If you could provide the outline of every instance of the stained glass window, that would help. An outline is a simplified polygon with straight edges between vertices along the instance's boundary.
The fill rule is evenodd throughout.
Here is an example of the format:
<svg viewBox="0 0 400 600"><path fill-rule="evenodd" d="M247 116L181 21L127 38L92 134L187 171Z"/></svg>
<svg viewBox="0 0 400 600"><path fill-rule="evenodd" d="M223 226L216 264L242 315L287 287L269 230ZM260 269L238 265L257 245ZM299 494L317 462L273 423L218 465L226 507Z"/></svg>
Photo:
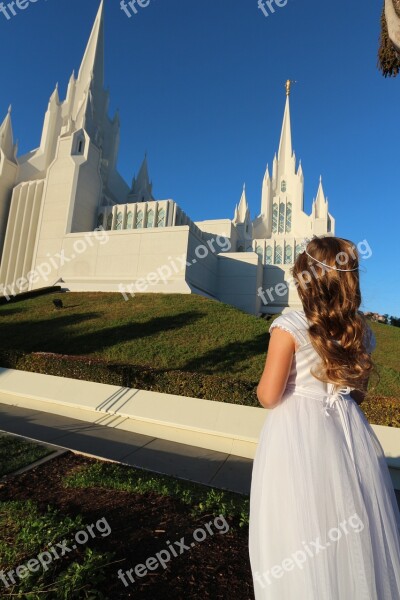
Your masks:
<svg viewBox="0 0 400 600"><path fill-rule="evenodd" d="M115 229L117 230L121 230L122 228L122 221L123 219L122 212L118 212L116 220Z"/></svg>
<svg viewBox="0 0 400 600"><path fill-rule="evenodd" d="M265 264L270 265L272 264L272 247L267 245L266 252Z"/></svg>
<svg viewBox="0 0 400 600"><path fill-rule="evenodd" d="M155 210L151 209L148 211L147 218L147 226L148 228L152 228L154 225L154 211Z"/></svg>
<svg viewBox="0 0 400 600"><path fill-rule="evenodd" d="M285 210L285 206L283 202L281 202L279 206L279 233L283 233L284 232L284 228Z"/></svg>
<svg viewBox="0 0 400 600"><path fill-rule="evenodd" d="M282 264L282 248L279 244L275 249L275 264Z"/></svg>
<svg viewBox="0 0 400 600"><path fill-rule="evenodd" d="M278 206L275 202L273 205L273 214L272 227L272 231L273 233L277 233L278 215Z"/></svg>
<svg viewBox="0 0 400 600"><path fill-rule="evenodd" d="M295 259L297 259L298 255L301 253L302 249L302 245L300 244L296 244L295 249Z"/></svg>
<svg viewBox="0 0 400 600"><path fill-rule="evenodd" d="M292 212L292 203L290 202L287 203L286 216L286 232L291 232Z"/></svg>
<svg viewBox="0 0 400 600"><path fill-rule="evenodd" d="M127 229L132 229L133 225L133 215L132 211L129 211L127 215Z"/></svg>
<svg viewBox="0 0 400 600"><path fill-rule="evenodd" d="M281 192L286 192L287 188L287 184L285 180L283 180L281 184Z"/></svg>
<svg viewBox="0 0 400 600"><path fill-rule="evenodd" d="M142 210L138 210L136 214L136 218L135 227L136 228L138 229L143 227L143 212Z"/></svg>
<svg viewBox="0 0 400 600"><path fill-rule="evenodd" d="M256 249L256 253L260 255L262 259L263 257L263 249L261 245L257 245Z"/></svg>
<svg viewBox="0 0 400 600"><path fill-rule="evenodd" d="M291 264L292 262L292 249L291 245L287 244L285 247L285 255L284 260L285 264Z"/></svg>
<svg viewBox="0 0 400 600"><path fill-rule="evenodd" d="M159 210L157 218L157 226L160 227L164 227L165 225L165 209L163 208Z"/></svg>
<svg viewBox="0 0 400 600"><path fill-rule="evenodd" d="M111 230L112 229L113 215L114 214L110 213L107 218L107 230Z"/></svg>

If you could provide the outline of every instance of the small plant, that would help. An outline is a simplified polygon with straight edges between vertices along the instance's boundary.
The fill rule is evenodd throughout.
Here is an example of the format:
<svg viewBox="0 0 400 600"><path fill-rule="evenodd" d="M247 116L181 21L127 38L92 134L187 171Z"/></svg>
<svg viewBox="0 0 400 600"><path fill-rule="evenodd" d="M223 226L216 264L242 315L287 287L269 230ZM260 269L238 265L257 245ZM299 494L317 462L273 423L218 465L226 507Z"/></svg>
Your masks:
<svg viewBox="0 0 400 600"><path fill-rule="evenodd" d="M191 507L192 517L208 512L220 514L228 518L238 518L240 528L248 523L249 503L249 498L235 493L208 487L203 485L176 479L165 475L157 475L126 466L97 462L93 464L75 469L64 481L65 487L98 487L142 494L152 492L160 495L174 497L184 504Z"/></svg>
<svg viewBox="0 0 400 600"><path fill-rule="evenodd" d="M1 583L1 598L19 598L25 600L42 600L47 597L56 600L92 599L104 600L104 596L98 588L105 579L104 569L114 556L112 553L101 553L87 546L72 551L68 555L52 560L47 569L41 568L35 571L29 571L24 578L16 579L16 584L8 579L8 586ZM26 563L62 540L69 539L73 533L84 528L83 518L79 516L73 518L63 515L49 504L43 514L32 500L27 501L0 502L0 564L4 573Z"/></svg>

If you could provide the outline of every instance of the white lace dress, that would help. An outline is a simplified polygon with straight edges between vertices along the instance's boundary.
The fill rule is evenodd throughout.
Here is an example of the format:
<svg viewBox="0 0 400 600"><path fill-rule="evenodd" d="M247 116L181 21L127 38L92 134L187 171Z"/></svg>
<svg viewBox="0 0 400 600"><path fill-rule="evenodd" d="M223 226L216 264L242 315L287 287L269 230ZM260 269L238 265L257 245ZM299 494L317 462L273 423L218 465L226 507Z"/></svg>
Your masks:
<svg viewBox="0 0 400 600"><path fill-rule="evenodd" d="M400 600L400 515L391 479L381 445L359 406L349 395L350 388L335 390L333 385L320 382L310 374L310 367L320 360L307 335L308 325L304 311L292 311L277 318L269 328L280 327L290 332L300 346L294 356L287 385L281 403L266 414L253 465L250 501L249 552L256 600ZM370 350L376 345L373 333L370 340Z"/></svg>

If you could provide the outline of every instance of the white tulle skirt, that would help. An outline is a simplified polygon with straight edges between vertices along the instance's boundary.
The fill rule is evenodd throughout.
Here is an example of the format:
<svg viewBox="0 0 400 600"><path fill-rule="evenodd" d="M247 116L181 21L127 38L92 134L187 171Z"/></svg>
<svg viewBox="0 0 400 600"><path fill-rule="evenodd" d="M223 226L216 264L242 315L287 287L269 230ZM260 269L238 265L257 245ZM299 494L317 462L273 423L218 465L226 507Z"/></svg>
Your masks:
<svg viewBox="0 0 400 600"><path fill-rule="evenodd" d="M348 395L340 401L347 423L347 434L337 407L327 410L322 398L298 392L287 391L279 405L268 413L260 437L253 466L250 503L249 552L256 600L400 600L400 515L392 483L381 445L360 408Z"/></svg>

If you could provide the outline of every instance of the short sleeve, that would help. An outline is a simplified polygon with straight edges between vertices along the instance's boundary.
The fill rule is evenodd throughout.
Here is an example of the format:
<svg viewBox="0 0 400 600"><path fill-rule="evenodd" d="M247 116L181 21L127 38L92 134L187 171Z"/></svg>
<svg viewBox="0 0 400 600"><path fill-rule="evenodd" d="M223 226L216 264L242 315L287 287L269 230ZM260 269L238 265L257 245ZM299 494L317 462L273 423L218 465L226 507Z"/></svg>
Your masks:
<svg viewBox="0 0 400 600"><path fill-rule="evenodd" d="M298 329L296 327L287 317L286 315L281 315L275 319L269 328L269 333L271 333L273 329L277 327L281 329L290 333L294 339L298 347L301 347L303 344L303 340Z"/></svg>
<svg viewBox="0 0 400 600"><path fill-rule="evenodd" d="M371 353L375 350L376 346L376 339L375 335L369 325L367 325L366 332L365 331L367 353Z"/></svg>

